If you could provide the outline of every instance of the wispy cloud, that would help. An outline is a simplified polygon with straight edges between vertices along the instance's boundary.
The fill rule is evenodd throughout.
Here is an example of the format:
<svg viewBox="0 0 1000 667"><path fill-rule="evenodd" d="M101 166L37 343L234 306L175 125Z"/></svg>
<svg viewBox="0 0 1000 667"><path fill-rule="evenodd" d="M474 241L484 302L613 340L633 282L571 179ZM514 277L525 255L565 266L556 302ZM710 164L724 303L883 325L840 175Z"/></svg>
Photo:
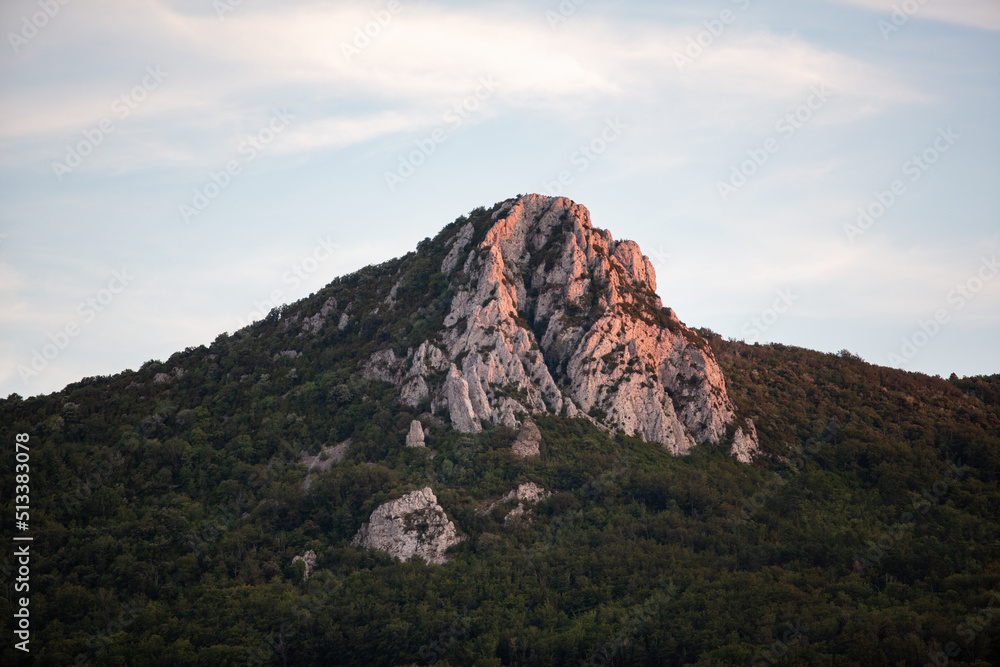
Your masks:
<svg viewBox="0 0 1000 667"><path fill-rule="evenodd" d="M113 64L118 52L131 53L131 59L161 66L171 75L120 127L83 167L117 173L135 169L212 164L226 158L247 132L254 132L273 105L286 105L299 112L297 126L271 148L276 154L334 149L440 123L441 112L469 93L479 77L489 74L503 84L479 121L507 112L528 111L557 115L570 122L598 100L640 105L653 92L658 103L665 95L706 100L750 100L758 106L796 95L809 86L824 80L853 102L851 115L875 113L893 104L917 101L920 96L894 80L891 73L794 39L761 32L728 35L686 72L678 72L672 60L698 25L649 27L584 16L574 17L573 30L553 31L532 12L491 9L446 10L432 5L407 5L364 51L348 60L339 46L353 39L353 28L371 20L370 11L342 5L315 4L242 9L225 17L186 14L154 0L108 0L49 28L59 34L46 47L64 55L84 53L94 42L107 46L78 63L80 79L69 85L54 73L46 84L13 78L12 90L0 100L0 144L4 167L45 166L80 139L81 132L111 115L111 102L134 86L140 73ZM11 73L24 63L7 57L1 68ZM699 114L705 123L717 116L704 107Z"/></svg>
<svg viewBox="0 0 1000 667"><path fill-rule="evenodd" d="M780 327L800 327L800 344L858 348L848 322L912 324L983 248L995 248L997 110L992 31L1000 30L996 1L926 0L911 17L924 40L882 42L877 26L902 0L834 0L772 9L753 1L683 69L674 60L706 29L704 21L743 3L586 2L553 29L544 12L559 3L400 1L400 8L357 53L344 54L385 0L245 0L220 20L210 0L96 0L68 3L19 52L0 48L0 175L7 181L0 204L3 242L0 246L0 386L25 393L14 367L115 269L142 259L143 277L29 390L51 390L80 376L117 371L229 331L278 286L282 302L301 298L334 276L402 253L468 208L541 188L568 165L575 170L566 194L592 209L596 223L663 255L660 293L689 323L729 326L732 335L783 288L801 296ZM847 244L842 229L940 125L954 124L964 141L858 244ZM202 215L184 226L177 209L238 154L240 143L259 133L281 107L295 116ZM406 186L390 193L383 180L484 78L498 82L488 99L454 131ZM716 188L776 131L776 121L802 106L817 85L831 91L830 99L764 163L738 195L722 203ZM329 234L343 249L295 291L281 277L320 235ZM58 182L51 165L108 117L116 123L79 167ZM608 118L619 118L629 129L582 172L571 157L593 140ZM113 105L157 65L170 75L123 119L114 116ZM0 4L0 27L12 31L37 9L37 0L6 0ZM980 369L995 346L942 353L940 373L953 358ZM977 297L975 315L996 329L997 295L994 287ZM955 336L967 331L956 317Z"/></svg>
<svg viewBox="0 0 1000 667"><path fill-rule="evenodd" d="M906 12L902 5L917 5L918 9L912 12L913 18L940 21L992 31L1000 31L1000 3L993 0L911 0L911 3L904 3L900 0L831 0L831 1L863 8L877 12L889 17L894 10Z"/></svg>

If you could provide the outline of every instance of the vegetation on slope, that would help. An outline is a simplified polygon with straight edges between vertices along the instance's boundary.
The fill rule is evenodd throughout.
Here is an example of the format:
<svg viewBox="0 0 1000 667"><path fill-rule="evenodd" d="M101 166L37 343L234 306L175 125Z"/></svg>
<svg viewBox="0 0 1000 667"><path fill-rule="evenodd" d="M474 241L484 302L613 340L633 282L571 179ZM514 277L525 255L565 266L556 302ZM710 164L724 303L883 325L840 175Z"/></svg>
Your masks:
<svg viewBox="0 0 1000 667"><path fill-rule="evenodd" d="M89 378L48 396L0 400L5 489L12 489L14 434L31 434L32 651L29 657L3 646L3 664L74 665L468 664L491 665L665 664L1000 665L1000 376L947 380L872 366L848 354L831 355L778 345L750 346L701 331L725 371L733 400L756 424L765 454L750 467L707 444L677 459L657 445L597 430L581 419L539 418L543 454L535 461L511 456L512 431L501 427L470 436L436 428L423 450L403 447L409 422L424 410L399 406L393 386L359 378L359 361L386 343L405 351L439 326L449 294L437 268L447 249L441 242L462 219L413 254L354 274L236 334L111 377ZM399 562L348 546L352 536L379 503L428 485L466 539L446 566ZM527 480L555 492L525 521L505 526L501 509L484 515L483 507ZM348 454L304 489L300 455L351 438ZM317 335L303 334L297 316L314 314L330 296L353 314L344 331L329 321ZM5 585L0 613L12 618L14 562L9 549L0 570ZM405 314L382 317L374 308L404 275L397 297ZM320 569L305 583L292 557L314 549ZM13 515L14 498L4 495L2 512Z"/></svg>

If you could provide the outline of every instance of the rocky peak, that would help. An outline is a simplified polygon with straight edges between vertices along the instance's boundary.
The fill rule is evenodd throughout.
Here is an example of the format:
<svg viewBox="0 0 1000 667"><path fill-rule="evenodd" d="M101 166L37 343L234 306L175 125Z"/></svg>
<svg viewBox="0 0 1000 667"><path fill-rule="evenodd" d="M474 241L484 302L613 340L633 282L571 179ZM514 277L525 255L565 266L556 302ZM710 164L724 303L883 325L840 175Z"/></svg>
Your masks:
<svg viewBox="0 0 1000 667"><path fill-rule="evenodd" d="M527 414L550 414L587 418L602 428L616 429L666 446L675 453L685 453L699 442L731 442L734 455L747 462L758 447L751 422L737 419L720 370L707 343L664 306L656 292L655 270L634 241L615 241L609 232L592 226L588 209L567 199L528 195L502 202L485 222L466 221L447 242L449 250L439 269L450 278L453 293L442 333L399 360L389 349L376 353L365 367L366 376L396 382L401 388L401 400L413 406L430 396L435 411L449 414L454 429L475 433L485 424L519 426Z"/></svg>

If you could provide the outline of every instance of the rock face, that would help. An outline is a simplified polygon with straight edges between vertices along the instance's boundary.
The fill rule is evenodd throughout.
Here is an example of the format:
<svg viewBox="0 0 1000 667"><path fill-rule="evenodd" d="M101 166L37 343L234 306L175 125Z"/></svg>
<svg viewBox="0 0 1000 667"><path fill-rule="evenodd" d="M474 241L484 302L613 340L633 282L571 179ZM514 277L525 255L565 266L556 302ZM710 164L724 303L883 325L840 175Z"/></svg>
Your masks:
<svg viewBox="0 0 1000 667"><path fill-rule="evenodd" d="M529 482L521 484L498 500L490 504L484 511L484 513L492 512L495 508L508 501L515 500L526 502L535 503L545 499L553 495L543 487L533 482Z"/></svg>
<svg viewBox="0 0 1000 667"><path fill-rule="evenodd" d="M513 508L505 515L504 520L505 525L520 518L525 517L526 514L530 514L531 510L525 508L524 503L535 503L545 499L553 494L539 485L529 482L520 485L499 500L491 504L484 512L490 512L498 506L504 503L515 499L519 501L517 506Z"/></svg>
<svg viewBox="0 0 1000 667"><path fill-rule="evenodd" d="M341 461L346 454L352 440L349 439L337 445L323 447L317 455L312 456L305 452L300 453L299 462L307 467L307 474L303 482L303 488L307 490L311 487L311 480L313 471L318 470L321 472L328 470L333 464Z"/></svg>
<svg viewBox="0 0 1000 667"><path fill-rule="evenodd" d="M317 556L313 550L309 550L305 552L304 556L295 556L292 561L293 564L300 561L304 563L305 568L303 577L303 581L307 581L310 576L311 572L315 570L317 563Z"/></svg>
<svg viewBox="0 0 1000 667"><path fill-rule="evenodd" d="M325 323L328 316L337 309L337 300L332 297L327 299L319 312L310 317L304 317L302 324L303 332L308 333L315 334L319 333Z"/></svg>
<svg viewBox="0 0 1000 667"><path fill-rule="evenodd" d="M412 419L409 431L406 438L406 447L424 447L425 445L423 428L420 421Z"/></svg>
<svg viewBox="0 0 1000 667"><path fill-rule="evenodd" d="M516 439L512 445L512 450L516 455L521 457L536 456L540 454L540 449L541 435L537 427L529 417L525 419Z"/></svg>
<svg viewBox="0 0 1000 667"><path fill-rule="evenodd" d="M413 407L429 396L433 410L446 410L456 431L475 433L485 424L519 426L519 415L546 414L588 418L603 429L624 431L683 455L699 442L726 443L741 461L749 461L757 449L756 432L748 420L738 420L726 390L725 380L707 342L681 322L658 298L653 267L633 241L615 241L609 232L592 227L588 210L568 199L529 195L506 201L494 210L482 241L474 245L475 229L471 220L456 231L440 270L450 278L454 291L441 335L398 359L389 349L375 353L365 367L365 376L393 382L401 387L401 401Z"/></svg>
<svg viewBox="0 0 1000 667"><path fill-rule="evenodd" d="M404 561L421 556L428 564L441 564L447 562L446 550L464 539L458 536L454 523L450 521L430 488L426 487L379 506L372 514L368 523L364 524L351 542L352 546L382 550Z"/></svg>

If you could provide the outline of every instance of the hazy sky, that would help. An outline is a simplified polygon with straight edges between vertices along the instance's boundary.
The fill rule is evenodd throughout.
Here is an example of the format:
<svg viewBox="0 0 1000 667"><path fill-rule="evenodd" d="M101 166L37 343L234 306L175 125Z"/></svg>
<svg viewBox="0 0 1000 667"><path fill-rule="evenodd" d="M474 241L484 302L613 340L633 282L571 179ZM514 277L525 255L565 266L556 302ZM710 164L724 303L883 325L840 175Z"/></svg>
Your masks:
<svg viewBox="0 0 1000 667"><path fill-rule="evenodd" d="M656 266L659 293L687 324L746 341L774 341L833 352L846 348L872 362L945 376L1000 373L1000 4L994 0L898 0L894 0L654 2L571 0L540 2L308 2L266 0L3 0L0 21L6 40L0 53L0 395L48 393L84 376L111 374L235 330L270 306L307 296L338 275L403 254L459 215L524 192L562 193L590 208L595 225L637 241Z"/></svg>

